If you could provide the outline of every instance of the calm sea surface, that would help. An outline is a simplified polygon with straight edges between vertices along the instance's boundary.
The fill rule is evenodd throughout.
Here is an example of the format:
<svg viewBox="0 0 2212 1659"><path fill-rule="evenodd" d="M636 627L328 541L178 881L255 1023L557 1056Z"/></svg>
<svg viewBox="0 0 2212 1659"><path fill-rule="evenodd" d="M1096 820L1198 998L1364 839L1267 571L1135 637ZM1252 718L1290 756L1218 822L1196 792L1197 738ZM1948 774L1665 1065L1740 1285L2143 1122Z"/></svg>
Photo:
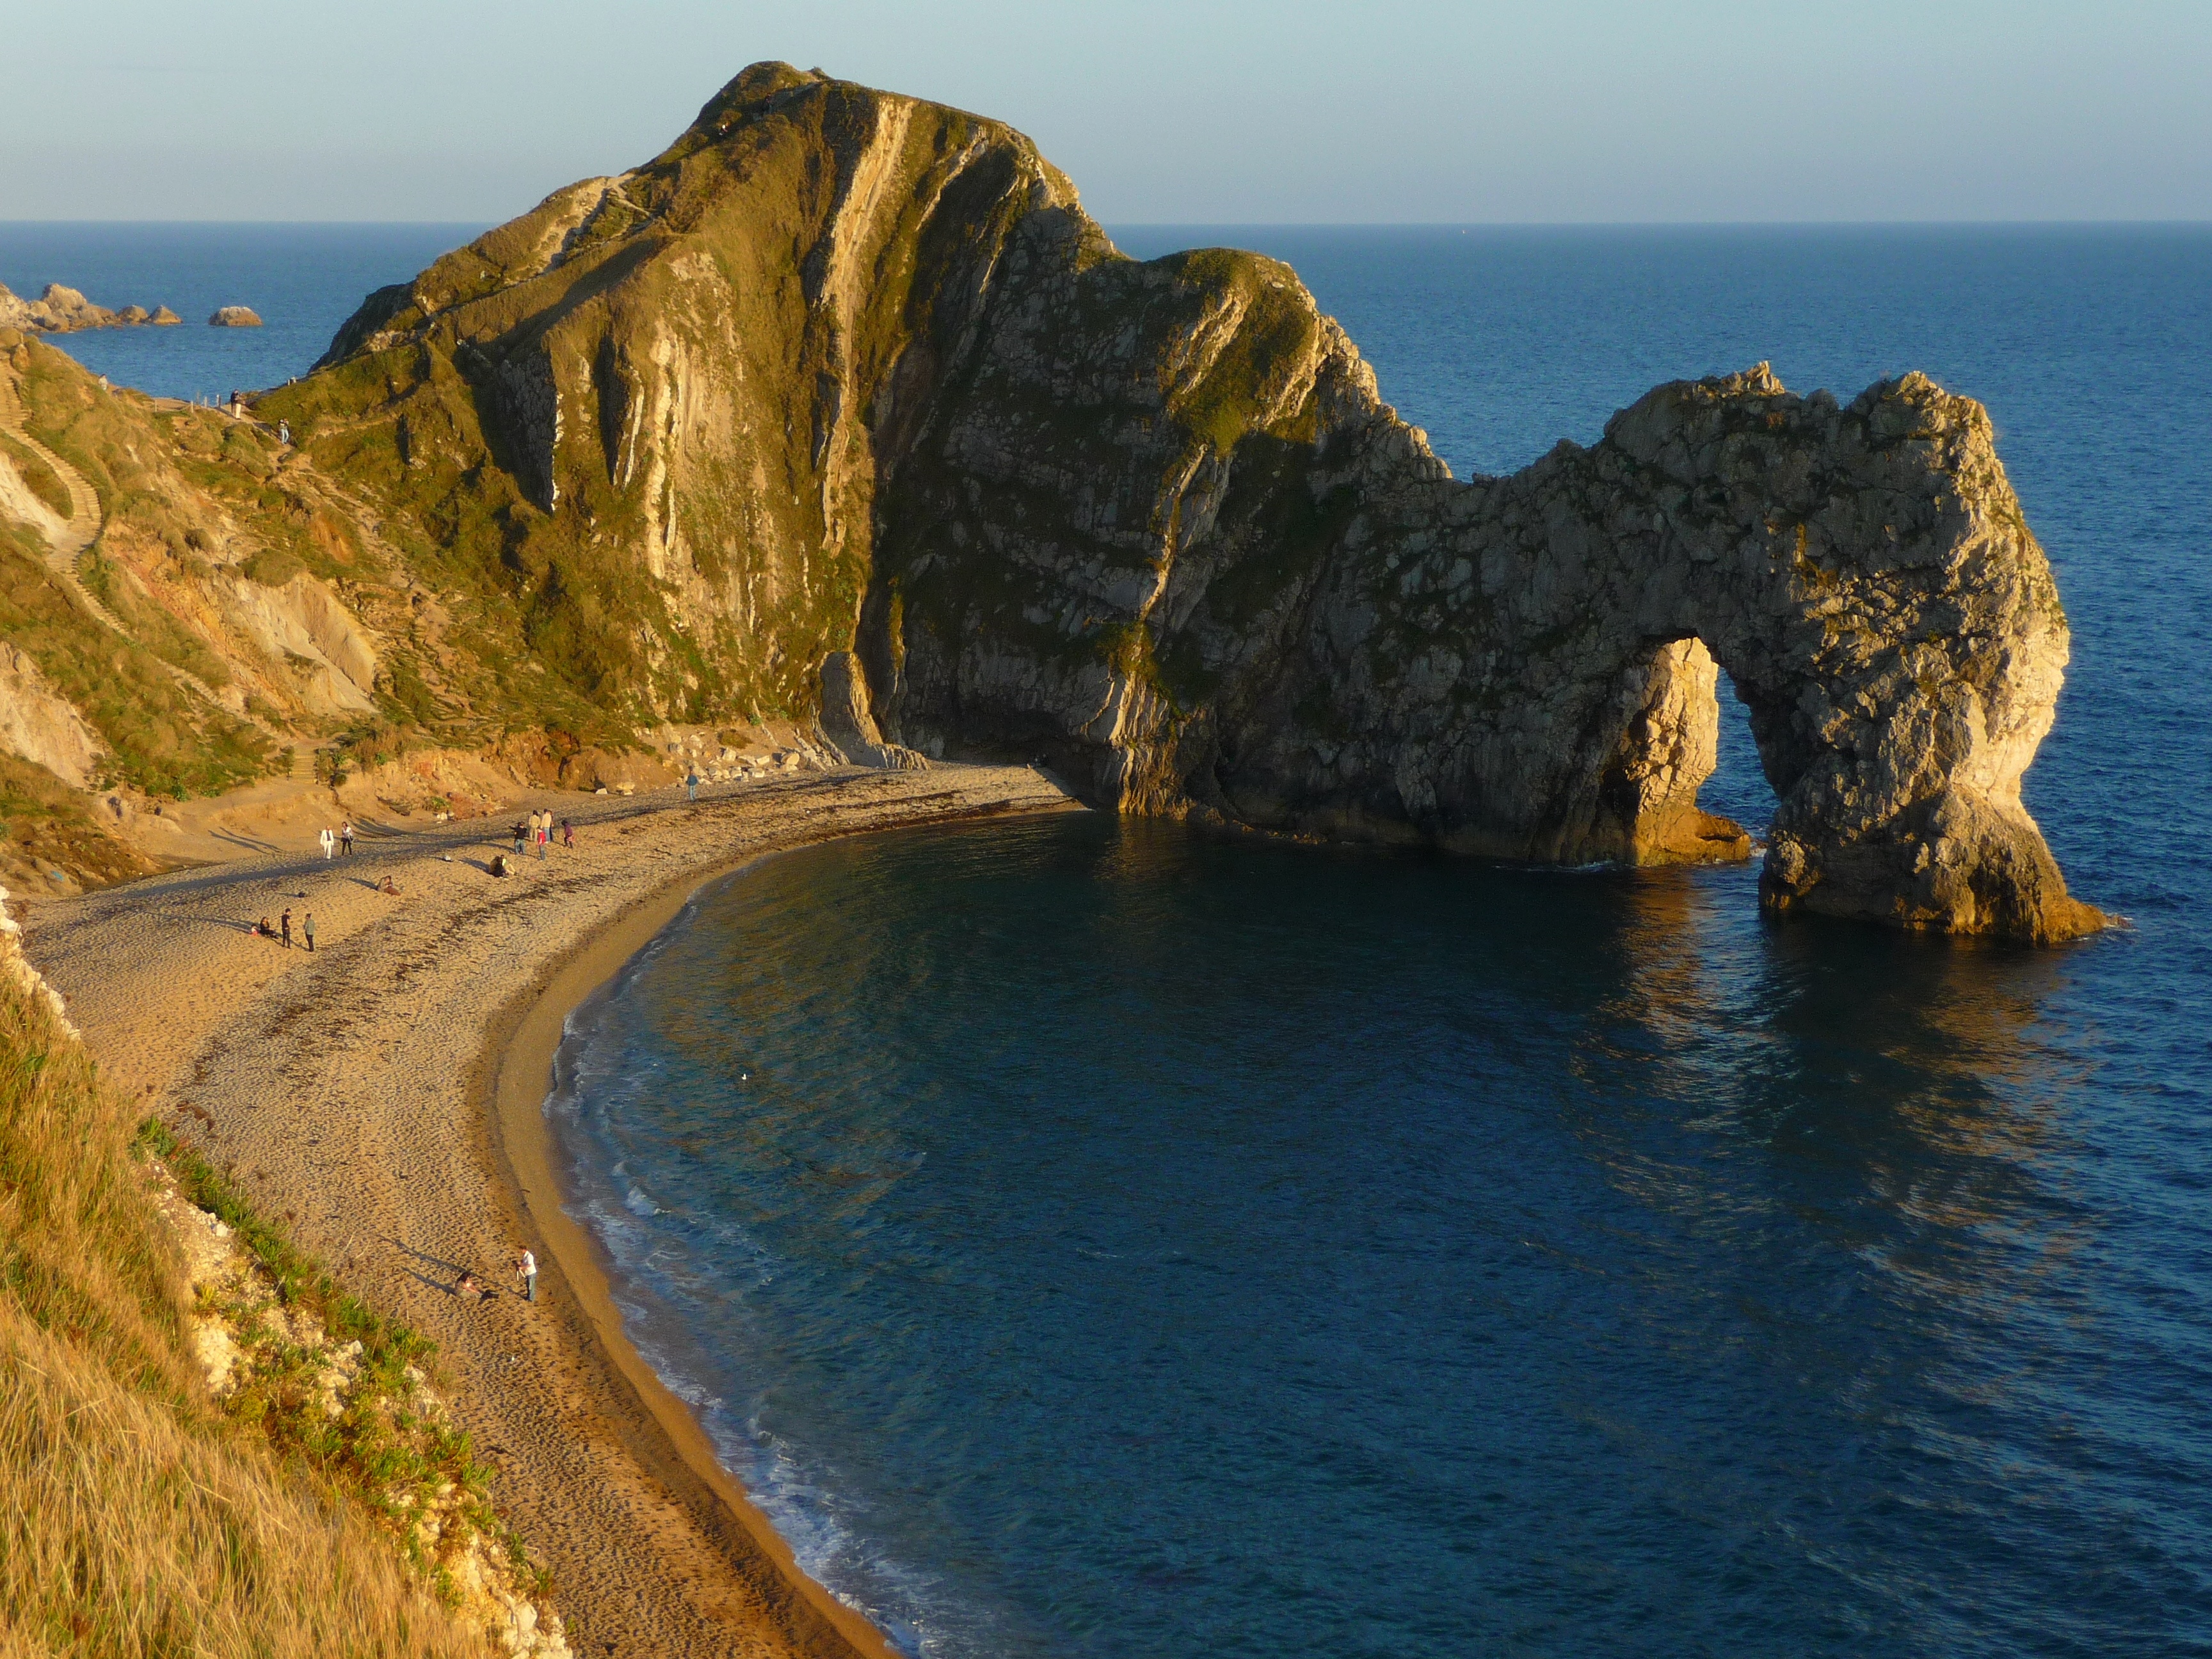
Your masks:
<svg viewBox="0 0 2212 1659"><path fill-rule="evenodd" d="M1248 847L1091 817L874 838L777 859L710 891L574 1021L551 1106L574 1198L615 1262L627 1322L817 1575L927 1655L2212 1655L2212 869L2202 827L2212 775L2212 230L1315 231L1121 231L1132 253L1225 240L1288 258L1364 348L1389 397L1462 474L1517 467L1664 380L1770 361L1792 387L1841 394L1914 366L1984 401L2075 623L2075 666L2027 796L2079 893L2135 919L2134 929L2052 953L1942 945L1842 925L1761 923L1752 871L1553 872L1420 858ZM459 233L361 232L356 281L264 383L301 370L366 287L404 275ZM1733 705L1710 804L1759 823L1771 805ZM55 270L105 302L179 301L185 287ZM0 228L0 280L21 289L21 228Z"/></svg>
<svg viewBox="0 0 2212 1659"><path fill-rule="evenodd" d="M381 225L46 223L0 221L0 283L25 299L37 299L50 282L76 288L112 311L136 302L150 311L165 303L184 319L178 326L90 331L51 339L96 372L160 395L220 400L234 390L264 390L304 373L328 346L337 330L372 289L408 279L443 252L470 240L483 228L471 225L417 224ZM259 329L213 328L206 320L220 305L248 305L264 319Z"/></svg>

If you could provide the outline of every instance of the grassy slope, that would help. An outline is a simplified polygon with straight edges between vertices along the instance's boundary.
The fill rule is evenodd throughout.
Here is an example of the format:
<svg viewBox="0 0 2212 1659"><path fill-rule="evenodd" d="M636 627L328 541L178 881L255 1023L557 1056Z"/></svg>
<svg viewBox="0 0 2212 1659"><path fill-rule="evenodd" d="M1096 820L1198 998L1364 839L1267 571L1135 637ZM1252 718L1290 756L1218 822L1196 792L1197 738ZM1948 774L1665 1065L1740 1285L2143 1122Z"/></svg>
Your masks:
<svg viewBox="0 0 2212 1659"><path fill-rule="evenodd" d="M156 866L96 821L97 807L43 767L0 751L0 882L26 890L44 880L43 868L55 866L70 873L82 888L102 886L150 872Z"/></svg>
<svg viewBox="0 0 2212 1659"><path fill-rule="evenodd" d="M407 1573L401 1556L325 1461L218 1411L202 1386L186 1344L174 1261L132 1152L132 1126L125 1107L100 1085L88 1056L41 996L0 974L0 1649L25 1655L143 1656L475 1656L489 1650Z"/></svg>

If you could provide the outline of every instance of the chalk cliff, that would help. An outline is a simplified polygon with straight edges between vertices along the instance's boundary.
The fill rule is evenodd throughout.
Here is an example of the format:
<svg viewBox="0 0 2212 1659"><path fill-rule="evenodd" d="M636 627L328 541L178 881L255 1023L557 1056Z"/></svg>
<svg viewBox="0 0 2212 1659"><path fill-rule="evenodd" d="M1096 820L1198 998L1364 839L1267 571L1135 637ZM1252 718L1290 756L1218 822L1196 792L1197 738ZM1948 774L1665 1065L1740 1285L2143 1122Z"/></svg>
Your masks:
<svg viewBox="0 0 2212 1659"><path fill-rule="evenodd" d="M1072 185L1018 132L960 112L768 64L744 72L651 164L575 185L368 302L339 334L320 373L262 401L313 453L507 598L519 637L569 684L639 720L818 708L823 665L842 741L886 763L908 751L1047 755L1106 805L1339 838L1416 843L1513 859L1651 862L1744 856L1748 838L1695 803L1715 757L1717 664L1744 698L1778 806L1761 883L1768 905L2045 942L2100 924L2066 889L2018 790L2052 714L2069 641L2051 574L2000 467L1983 410L1911 374L1843 404L1790 395L1765 369L1650 392L1586 450L1568 443L1516 476L1455 482L1287 266L1219 249L1132 263L1083 212Z"/></svg>

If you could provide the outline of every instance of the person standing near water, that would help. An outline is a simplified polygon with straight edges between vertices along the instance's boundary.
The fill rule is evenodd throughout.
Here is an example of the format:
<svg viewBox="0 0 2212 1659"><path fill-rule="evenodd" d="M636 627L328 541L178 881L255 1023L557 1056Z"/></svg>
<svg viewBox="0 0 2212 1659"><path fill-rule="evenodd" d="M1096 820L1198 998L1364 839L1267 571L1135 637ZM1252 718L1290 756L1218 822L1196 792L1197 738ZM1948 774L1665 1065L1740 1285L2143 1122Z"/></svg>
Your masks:
<svg viewBox="0 0 2212 1659"><path fill-rule="evenodd" d="M332 859L336 839L331 829L326 824L321 830L319 838L326 862Z"/></svg>
<svg viewBox="0 0 2212 1659"><path fill-rule="evenodd" d="M538 1269L534 1254L526 1246L520 1251L517 1264L524 1298L526 1302L534 1304Z"/></svg>
<svg viewBox="0 0 2212 1659"><path fill-rule="evenodd" d="M305 914L303 920L303 930L306 951L310 953L313 953L316 930L314 919L311 910Z"/></svg>

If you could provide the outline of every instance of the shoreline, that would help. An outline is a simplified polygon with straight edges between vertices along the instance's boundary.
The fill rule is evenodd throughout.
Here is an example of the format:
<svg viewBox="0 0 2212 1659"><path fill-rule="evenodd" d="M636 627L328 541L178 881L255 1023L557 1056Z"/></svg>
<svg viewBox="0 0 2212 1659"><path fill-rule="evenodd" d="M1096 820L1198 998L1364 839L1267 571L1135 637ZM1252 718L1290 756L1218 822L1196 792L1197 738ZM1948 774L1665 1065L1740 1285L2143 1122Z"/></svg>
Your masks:
<svg viewBox="0 0 2212 1659"><path fill-rule="evenodd" d="M557 802L578 823L579 845L498 881L486 874L487 825L453 825L366 844L350 860L280 852L163 874L32 908L23 916L27 954L64 998L109 1084L181 1133L356 1291L434 1339L456 1413L496 1474L495 1496L556 1585L554 1598L578 1653L719 1657L733 1651L817 1659L896 1654L884 1633L813 1580L714 1451L703 1427L627 1340L595 1240L564 1212L545 1100L568 1015L663 929L702 888L774 854L854 834L1078 808L1063 790L1030 768L943 766L919 775L849 772L652 799ZM313 908L323 927L314 956L250 936L248 920L287 904ZM524 1305L512 1289L514 1251L526 1243L541 1257L538 1302ZM453 1294L465 1270L501 1290L480 1305ZM398 898L374 890L386 873L397 875Z"/></svg>
<svg viewBox="0 0 2212 1659"><path fill-rule="evenodd" d="M538 986L514 1000L494 1026L470 1087L489 1141L489 1158L504 1180L520 1227L540 1258L543 1290L564 1291L659 1441L658 1447L632 1445L634 1456L663 1452L656 1474L686 1492L696 1509L702 1498L741 1528L744 1542L768 1561L793 1596L790 1610L811 1612L821 1628L799 1632L808 1638L832 1637L862 1659L904 1659L880 1630L799 1567L794 1552L716 1455L705 1429L690 1407L678 1398L624 1333L605 1254L586 1227L567 1214L556 1159L556 1142L544 1110L568 1018L647 947L707 887L817 840L768 852L678 879L544 968Z"/></svg>

